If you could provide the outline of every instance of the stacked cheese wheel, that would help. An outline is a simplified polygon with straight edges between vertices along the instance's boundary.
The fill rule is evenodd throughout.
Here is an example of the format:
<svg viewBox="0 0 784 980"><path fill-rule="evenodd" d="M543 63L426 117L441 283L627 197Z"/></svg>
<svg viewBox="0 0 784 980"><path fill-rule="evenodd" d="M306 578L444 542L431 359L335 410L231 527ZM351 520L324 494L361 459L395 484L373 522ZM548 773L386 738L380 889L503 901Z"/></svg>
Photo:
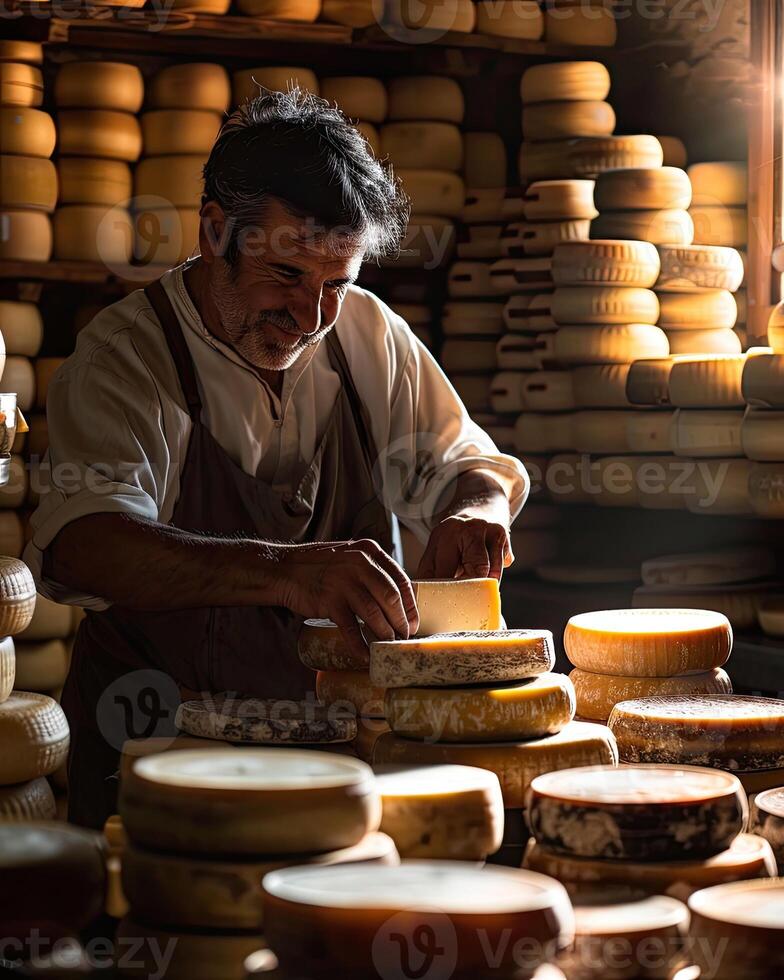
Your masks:
<svg viewBox="0 0 784 980"><path fill-rule="evenodd" d="M372 771L360 761L331 754L295 750L215 748L169 752L138 758L120 781L120 813L128 842L122 853L122 883L130 914L119 925L121 937L145 939L148 951L152 940L178 939L170 968L174 976L244 978L243 960L258 947L263 918L262 880L267 873L296 864L397 863L397 854L389 837L376 833L382 811ZM152 965L146 961L129 969L132 975L148 976Z"/></svg>
<svg viewBox="0 0 784 980"><path fill-rule="evenodd" d="M617 26L613 5L607 0L549 0L545 5L544 34L545 40L553 44L599 47L607 47L614 46L617 40Z"/></svg>
<svg viewBox="0 0 784 980"><path fill-rule="evenodd" d="M548 773L532 780L526 808L532 837L526 852L524 866L557 877L574 897L576 903L598 892L664 894L683 899L699 888L740 879L767 878L776 872L771 847L763 838L743 833L748 817L747 797L739 779L731 773L696 766L623 764L619 767L588 767Z"/></svg>
<svg viewBox="0 0 784 980"><path fill-rule="evenodd" d="M451 0L447 4L437 0L426 0L415 8L406 3L375 6L376 16L382 18L387 30L398 31L401 40L406 41L412 35L420 34L424 38L442 35L446 32L471 33L477 25L477 7L472 0Z"/></svg>
<svg viewBox="0 0 784 980"><path fill-rule="evenodd" d="M99 262L110 265L128 263L132 257L133 227L130 210L131 182L130 165L139 158L142 148L142 132L136 116L144 99L144 82L139 68L130 64L97 61L93 62L70 62L60 67L55 84L55 99L57 106L58 149L62 194L54 220L54 254L57 259Z"/></svg>
<svg viewBox="0 0 784 980"><path fill-rule="evenodd" d="M168 66L155 75L150 83L145 110L140 119L143 135L144 157L137 165L134 176L134 258L141 264L175 265L185 260L199 247L199 213L202 191L202 170L219 130L230 101L230 87L227 73L221 65L193 63Z"/></svg>
<svg viewBox="0 0 784 980"><path fill-rule="evenodd" d="M478 33L499 37L535 41L539 40L543 37L545 29L545 18L538 0L503 0L499 3L494 3L490 0L480 0L476 5L476 29Z"/></svg>
<svg viewBox="0 0 784 980"><path fill-rule="evenodd" d="M746 163L721 161L692 164L688 171L692 183L693 195L691 211L695 232L694 239L695 243L744 249L748 241L748 178Z"/></svg>
<svg viewBox="0 0 784 980"><path fill-rule="evenodd" d="M755 833L763 837L770 843L777 862L778 872L780 876L784 870L784 785L770 788L756 794L751 800L751 810L750 829Z"/></svg>
<svg viewBox="0 0 784 980"><path fill-rule="evenodd" d="M43 104L44 86L42 72L43 52L42 45L26 41L0 40L0 170L3 176L0 192L0 259L45 262L50 258L52 250L52 231L50 215L54 210L57 199L57 172L50 159L55 147L55 128L51 117L39 108Z"/></svg>

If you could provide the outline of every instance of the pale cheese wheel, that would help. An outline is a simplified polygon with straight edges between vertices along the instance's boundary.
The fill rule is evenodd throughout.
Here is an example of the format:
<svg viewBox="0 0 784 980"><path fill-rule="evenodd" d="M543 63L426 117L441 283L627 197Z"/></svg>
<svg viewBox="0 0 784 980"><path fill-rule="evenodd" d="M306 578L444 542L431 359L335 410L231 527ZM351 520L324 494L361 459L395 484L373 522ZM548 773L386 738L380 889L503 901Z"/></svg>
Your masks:
<svg viewBox="0 0 784 980"><path fill-rule="evenodd" d="M313 23L318 19L321 9L320 0L238 0L237 8L240 13L249 16L275 21L279 20L304 23Z"/></svg>
<svg viewBox="0 0 784 980"><path fill-rule="evenodd" d="M627 377L626 392L630 402L635 405L660 406L671 404L669 394L669 381L673 365L677 362L678 358L672 356L641 359L635 359L629 366L629 372Z"/></svg>
<svg viewBox="0 0 784 980"><path fill-rule="evenodd" d="M732 643L732 629L726 617L719 613L701 609L648 608L644 609L622 609L582 613L571 617L564 633L564 647L572 664L584 670L608 674L663 677L706 671L723 665L729 657Z"/></svg>
<svg viewBox="0 0 784 980"><path fill-rule="evenodd" d="M501 239L504 255L551 255L560 242L577 241L587 238L590 230L590 222L586 219L569 219L557 222L526 222L509 224L502 234Z"/></svg>
<svg viewBox="0 0 784 980"><path fill-rule="evenodd" d="M528 372L537 370L539 366L536 354L536 347L535 336L523 335L513 335L509 334L502 337L498 342L496 349L497 366L503 371ZM491 384L491 409L492 405L492 382Z"/></svg>
<svg viewBox="0 0 784 980"><path fill-rule="evenodd" d="M688 175L693 189L694 203L698 205L728 205L733 206L746 205L748 198L748 177L746 164L738 162L711 162L694 164L688 168Z"/></svg>
<svg viewBox="0 0 784 980"><path fill-rule="evenodd" d="M438 633L497 630L502 628L501 602L498 581L493 578L413 580L412 585L419 615L418 635L427 636Z"/></svg>
<svg viewBox="0 0 784 980"><path fill-rule="evenodd" d="M666 328L671 355L710 354L738 354L742 352L741 340L733 329L717 329L675 330Z"/></svg>
<svg viewBox="0 0 784 980"><path fill-rule="evenodd" d="M726 408L741 407L745 404L741 385L744 366L749 355L745 354L729 355L710 355L687 357L674 363L669 375L669 395L672 405L685 408Z"/></svg>
<svg viewBox="0 0 784 980"><path fill-rule="evenodd" d="M527 808L528 825L536 842L549 849L579 857L642 861L668 861L710 857L724 851L744 828L748 815L746 796L738 779L733 775L712 769L695 767L626 765L622 767L600 766L563 770L537 776L531 784Z"/></svg>
<svg viewBox="0 0 784 980"><path fill-rule="evenodd" d="M0 44L0 62L10 61L38 65L42 64L44 55L42 44L31 41L19 39L1 39Z"/></svg>
<svg viewBox="0 0 784 980"><path fill-rule="evenodd" d="M466 687L398 687L388 689L385 703L387 720L393 732L411 739L444 742L484 742L513 741L543 737L557 733L572 721L575 712L574 693L571 683L565 675L558 673L543 673L531 679L500 686Z"/></svg>
<svg viewBox="0 0 784 980"><path fill-rule="evenodd" d="M27 210L0 210L0 260L39 262L47 262L52 255L53 237L51 218L41 211Z"/></svg>
<svg viewBox="0 0 784 980"><path fill-rule="evenodd" d="M771 311L767 326L768 342L773 351L779 353L784 351L784 316L781 315L784 310L784 304L779 303Z"/></svg>
<svg viewBox="0 0 784 980"><path fill-rule="evenodd" d="M686 147L684 143L680 138L672 136L658 136L659 142L661 143L664 155L663 165L685 169L688 162L688 155Z"/></svg>
<svg viewBox="0 0 784 980"><path fill-rule="evenodd" d="M537 103L553 101L601 101L607 98L611 83L609 72L602 63L595 61L567 61L537 65L526 69L521 78L520 92L523 103Z"/></svg>
<svg viewBox="0 0 784 980"><path fill-rule="evenodd" d="M508 946L494 960L499 976L518 972L521 961L528 975L572 941L575 919L566 892L558 882L533 873L498 867L479 868L453 861L415 861L392 867L345 866L321 869L294 868L268 874L264 882L265 937L287 975L311 977L393 975L401 963L399 943L379 940L392 925L407 941L437 923L450 925L453 961L460 964L459 976L479 976L486 966L488 946L500 951L503 936L517 945L524 936L528 944L523 955ZM309 935L310 943L302 944L301 935Z"/></svg>
<svg viewBox="0 0 784 980"><path fill-rule="evenodd" d="M521 294L511 296L504 305L504 323L510 331L527 334L553 331L558 328L551 314L552 293L541 293L532 295Z"/></svg>
<svg viewBox="0 0 784 980"><path fill-rule="evenodd" d="M47 779L42 777L27 782L0 788L0 824L56 820L56 807L54 795Z"/></svg>
<svg viewBox="0 0 784 980"><path fill-rule="evenodd" d="M234 72L232 78L232 97L235 104L242 103L246 100L256 98L264 88L271 91L287 91L295 87L317 96L320 92L318 79L313 71L306 67L261 66Z"/></svg>
<svg viewBox="0 0 784 980"><path fill-rule="evenodd" d="M319 701L328 706L352 713L359 717L384 718L384 699L385 689L372 685L367 671L318 671L316 683L316 693Z"/></svg>
<svg viewBox="0 0 784 980"><path fill-rule="evenodd" d="M695 230L692 213L683 209L671 209L627 211L603 211L591 224L591 237L598 239L629 239L649 241L654 244L674 244L690 245L695 239Z"/></svg>
<svg viewBox="0 0 784 980"><path fill-rule="evenodd" d="M630 364L606 364L604 365L588 365L575 368L570 372L575 405L580 408L597 408L610 409L631 407L626 392L627 380L630 369Z"/></svg>
<svg viewBox="0 0 784 980"><path fill-rule="evenodd" d="M502 138L497 132L470 132L463 133L464 152L463 156L462 173L467 187L480 189L489 188L507 188L507 150Z"/></svg>
<svg viewBox="0 0 784 980"><path fill-rule="evenodd" d="M134 239L133 246L134 258L141 263L173 266L181 263L198 251L201 220L199 208L160 208L156 206L154 209L138 209L133 213L134 227ZM156 198L152 202L157 205L160 201Z"/></svg>
<svg viewBox="0 0 784 980"><path fill-rule="evenodd" d="M698 410L679 409L675 414L671 430L671 450L675 455L692 458L737 457L745 455L741 442L741 427L743 419L743 412L739 410Z"/></svg>
<svg viewBox="0 0 784 980"><path fill-rule="evenodd" d="M362 659L347 645L339 628L329 620L309 619L304 622L299 634L298 651L300 659L304 664L314 670L322 671L345 670L351 671L367 669L369 665L369 652Z"/></svg>
<svg viewBox="0 0 784 980"><path fill-rule="evenodd" d="M4 209L25 209L40 210L50 214L54 209L58 197L57 171L52 161L38 157L14 156L0 155L0 171L2 175L2 182L0 186L0 207Z"/></svg>
<svg viewBox="0 0 784 980"><path fill-rule="evenodd" d="M635 454L664 453L670 450L673 419L676 413L669 411L636 410L626 412L626 440L629 451Z"/></svg>
<svg viewBox="0 0 784 980"><path fill-rule="evenodd" d="M463 137L457 126L451 123L409 121L405 122L391 122L381 127L381 148L383 156L388 156L397 169L407 168L455 171L460 171L463 163ZM425 206L426 211L432 210Z"/></svg>
<svg viewBox="0 0 784 980"><path fill-rule="evenodd" d="M466 198L462 216L463 222L467 224L499 222L518 220L524 217L524 209L522 192L516 188L497 188L470 188L466 190Z"/></svg>
<svg viewBox="0 0 784 980"><path fill-rule="evenodd" d="M536 413L528 411L519 416L515 424L515 447L519 454L546 454L563 452L572 449L574 441L572 413Z"/></svg>
<svg viewBox="0 0 784 980"><path fill-rule="evenodd" d="M199 208L203 190L202 170L206 159L200 155L182 155L159 156L146 158L139 162L134 172L134 192L137 197L153 197L161 199L160 207L170 206L187 209Z"/></svg>
<svg viewBox="0 0 784 980"><path fill-rule="evenodd" d="M392 734L381 737L376 744L374 758L375 765L387 763L413 765L451 764L477 766L494 772L499 778L506 808L524 808L527 790L532 780L544 772L584 765L611 765L617 763L617 752L612 735L604 725L573 721L557 734L521 742L471 743L440 743L402 738Z"/></svg>
<svg viewBox="0 0 784 980"><path fill-rule="evenodd" d="M551 851L532 841L525 854L524 867L555 877L564 884L571 895L578 899L587 893L595 893L597 887L618 886L651 894L665 894L685 900L695 890L721 882L770 877L776 874L775 859L767 841L752 834L740 834L725 852L706 859L678 860L671 862L637 862L582 858Z"/></svg>
<svg viewBox="0 0 784 980"><path fill-rule="evenodd" d="M524 377L521 386L521 397L523 409L535 412L566 412L576 408L576 401L571 373L566 371L537 371Z"/></svg>
<svg viewBox="0 0 784 980"><path fill-rule="evenodd" d="M500 224L488 225L478 225L466 225L461 228L460 239L457 246L458 257L462 259L497 259L503 256L501 241L501 236L504 226Z"/></svg>
<svg viewBox="0 0 784 980"><path fill-rule="evenodd" d="M29 157L49 158L53 153L56 141L56 131L54 121L48 113L32 108L2 106L0 110L0 148L3 154L16 154Z"/></svg>
<svg viewBox="0 0 784 980"><path fill-rule="evenodd" d="M524 199L524 215L527 221L537 221L560 220L571 218L576 219L593 219L597 214L593 198L594 180L542 180L530 184L526 189Z"/></svg>
<svg viewBox="0 0 784 980"><path fill-rule="evenodd" d="M632 603L637 608L656 608L675 605L695 609L710 609L725 616L735 631L752 629L757 621L757 610L768 585L755 583L718 586L694 586L683 588L671 586L643 586L635 590ZM742 490L732 487L733 482L731 473L727 481L737 498L741 498ZM685 495L686 502L690 503L695 490ZM692 504L690 509L698 511L699 497L696 504ZM727 507L726 512L738 513L737 505L734 511ZM718 498L721 503L726 497L720 493ZM723 513L726 509L719 507L718 512ZM703 498L707 497L706 491L702 490ZM716 474L712 477L716 486ZM728 461L734 463L742 461Z"/></svg>
<svg viewBox="0 0 784 980"><path fill-rule="evenodd" d="M441 32L470 33L474 30L477 20L477 10L472 0L423 0L415 8L407 4L394 4L383 8L383 14L391 24L410 29L414 33L424 32L425 36L430 32Z"/></svg>
<svg viewBox="0 0 784 980"><path fill-rule="evenodd" d="M147 103L152 108L161 108L196 110L203 110L222 113L228 109L231 98L231 88L228 74L222 65L210 63L193 63L191 64L174 64L166 67L153 76L147 92Z"/></svg>
<svg viewBox="0 0 784 980"><path fill-rule="evenodd" d="M473 261L457 261L451 267L448 274L448 290L450 297L459 298L474 298L492 295L494 291L490 282L490 263Z"/></svg>
<svg viewBox="0 0 784 980"><path fill-rule="evenodd" d="M740 287L744 277L744 269L742 255L733 248L711 245L678 245L667 244L658 246L662 272L656 284L656 290L662 292L691 292L697 289L724 289L734 292Z"/></svg>
<svg viewBox="0 0 784 980"><path fill-rule="evenodd" d="M645 323L608 326L573 326L560 328L554 335L554 359L563 364L609 364L628 363L641 358L659 358L667 355L669 348L666 335L657 327Z"/></svg>
<svg viewBox="0 0 784 980"><path fill-rule="evenodd" d="M397 864L399 859L393 841L383 833L369 834L355 846L322 854L263 859L253 857L246 861L165 854L146 850L135 845L124 847L122 857L122 887L132 913L145 921L163 922L172 927L207 930L259 930L263 923L263 892L261 883L266 874L292 864L326 866L346 863Z"/></svg>
<svg viewBox="0 0 784 980"><path fill-rule="evenodd" d="M128 211L121 207L107 208L103 206L71 205L58 208L54 215L54 254L56 259L96 262L107 264L129 264L132 255L134 227L132 217Z"/></svg>
<svg viewBox="0 0 784 980"><path fill-rule="evenodd" d="M581 242L570 242L557 245L554 252L552 272L554 282L558 285L574 286L604 284L628 287L649 288L656 282L660 269L659 257L655 247L650 242L639 241L593 240Z"/></svg>
<svg viewBox="0 0 784 980"><path fill-rule="evenodd" d="M465 188L461 177L445 170L438 170L398 168L397 173L403 184L406 194L411 198L413 210L417 213L456 218L460 216L465 198Z"/></svg>
<svg viewBox="0 0 784 980"><path fill-rule="evenodd" d="M62 65L56 75L54 90L55 103L58 107L106 109L134 114L140 111L144 97L144 83L141 71L135 64L106 61L74 61Z"/></svg>
<svg viewBox="0 0 784 980"><path fill-rule="evenodd" d="M16 645L16 687L22 690L44 693L62 688L68 672L69 660L68 650L63 640L55 639L38 642L25 641L20 637Z"/></svg>
<svg viewBox="0 0 784 980"><path fill-rule="evenodd" d="M342 24L349 27L359 28L371 26L377 23L377 12L376 0L323 0L322 4L321 19L328 22Z"/></svg>
<svg viewBox="0 0 784 980"><path fill-rule="evenodd" d="M679 168L663 166L656 168L609 171L597 177L594 197L598 211L655 210L688 209L691 203L692 189L687 173Z"/></svg>
<svg viewBox="0 0 784 980"><path fill-rule="evenodd" d="M393 688L412 686L443 687L470 684L495 684L528 678L551 670L554 662L553 634L546 630L481 630L437 634L406 640L372 642L370 646L370 673L372 683L380 687Z"/></svg>
<svg viewBox="0 0 784 980"><path fill-rule="evenodd" d="M692 205L689 212L694 228L693 243L736 248L744 248L748 242L748 214L745 208L739 207Z"/></svg>
<svg viewBox="0 0 784 980"><path fill-rule="evenodd" d="M503 331L503 307L500 303L464 302L447 302L442 309L441 324L444 336L471 335L486 335L499 336ZM427 312L427 323L429 324L431 316L429 307L424 307ZM400 312L400 304L396 304L396 312ZM404 316L408 323L412 322L410 317Z"/></svg>
<svg viewBox="0 0 784 980"><path fill-rule="evenodd" d="M335 103L349 118L366 120L377 124L385 121L387 114L387 91L382 81L376 78L359 76L334 76L320 79L320 96L331 103Z"/></svg>
<svg viewBox="0 0 784 980"><path fill-rule="evenodd" d="M178 155L208 155L215 141L222 122L221 115L215 112L202 110L171 110L161 109L144 112L140 118L145 156Z"/></svg>
<svg viewBox="0 0 784 980"><path fill-rule="evenodd" d="M606 722L616 704L623 701L651 697L732 694L732 684L726 672L720 668L698 673L668 677L645 677L613 675L592 672L576 668L568 674L575 688L577 714L587 720Z"/></svg>
<svg viewBox="0 0 784 980"><path fill-rule="evenodd" d="M41 694L15 691L0 705L0 739L6 750L0 760L0 786L23 782L53 773L64 761L68 753L69 739L69 728L63 711L55 701Z"/></svg>
<svg viewBox="0 0 784 980"><path fill-rule="evenodd" d="M57 112L58 150L61 156L95 157L132 162L138 161L142 151L142 131L136 116L129 113L102 109L69 109Z"/></svg>
<svg viewBox="0 0 784 980"><path fill-rule="evenodd" d="M775 411L748 409L739 423L742 453L750 459L765 462L784 461L784 441L781 428L784 418L784 413Z"/></svg>
<svg viewBox="0 0 784 980"><path fill-rule="evenodd" d="M247 748L242 750L170 752L137 760L128 776L121 782L120 812L130 840L139 845L178 853L219 854L283 854L333 850L358 844L366 834L377 830L380 819L380 801L369 768L357 760L329 753Z"/></svg>
<svg viewBox="0 0 784 980"><path fill-rule="evenodd" d="M0 333L3 339L6 355L21 355L33 358L39 351L43 337L43 321L39 308L33 303L8 300L0 300Z"/></svg>
<svg viewBox="0 0 784 980"><path fill-rule="evenodd" d="M742 376L742 393L745 400L749 405L765 408L784 408L784 354L774 353L761 355L745 360ZM2 318L2 304L0 304L0 325L5 336L5 328Z"/></svg>
<svg viewBox="0 0 784 980"><path fill-rule="evenodd" d="M13 638L10 636L5 636L0 641L0 703L6 701L14 688L15 676L15 650Z"/></svg>
<svg viewBox="0 0 784 980"><path fill-rule="evenodd" d="M497 776L489 771L472 766L445 766L402 767L379 767L376 771L377 786L382 799L382 832L391 836L402 859L468 860L481 861L498 850L502 843L504 827L503 799Z"/></svg>
<svg viewBox="0 0 784 980"><path fill-rule="evenodd" d="M553 0L545 9L545 40L552 44L600 47L613 47L617 40L617 25L611 5L600 2L586 4L576 3L572 0Z"/></svg>
<svg viewBox="0 0 784 980"><path fill-rule="evenodd" d="M109 207L127 202L133 191L133 181L131 169L127 163L118 160L96 159L77 157L61 157L58 161L59 201L61 205L74 204L103 205Z"/></svg>
<svg viewBox="0 0 784 980"><path fill-rule="evenodd" d="M577 452L601 455L610 454L621 454L632 451L628 442L626 418L628 413L621 411L595 409L575 412L572 418L573 447Z"/></svg>
<svg viewBox="0 0 784 980"><path fill-rule="evenodd" d="M0 105L27 108L40 106L43 102L44 86L43 77L40 68L28 64L15 62L0 62Z"/></svg>
<svg viewBox="0 0 784 980"><path fill-rule="evenodd" d="M552 298L551 306L553 319L560 326L579 324L598 324L607 325L636 323L641 324L656 324L659 313L659 304L655 293L650 290L634 287L619 288L612 286L587 286L557 287Z"/></svg>
<svg viewBox="0 0 784 980"><path fill-rule="evenodd" d="M18 639L26 641L37 641L67 638L72 632L73 618L73 606L54 602L42 595L37 595L35 609L31 620L27 627L18 634ZM52 685L51 690L60 685Z"/></svg>
<svg viewBox="0 0 784 980"><path fill-rule="evenodd" d="M534 0L479 0L477 7L476 29L478 33L494 36L536 41L542 38L545 28L545 20L538 3Z"/></svg>
<svg viewBox="0 0 784 980"><path fill-rule="evenodd" d="M593 177L607 170L631 168L653 168L661 166L663 157L661 146L654 136L644 135L613 136L537 143L522 142L518 159L521 182L525 184L534 181L561 178L580 178Z"/></svg>
<svg viewBox="0 0 784 980"><path fill-rule="evenodd" d="M524 138L533 142L581 137L599 137L611 135L615 129L616 119L612 106L608 102L574 101L524 105L522 117L522 126Z"/></svg>
<svg viewBox="0 0 784 980"><path fill-rule="evenodd" d="M388 116L390 120L425 120L458 123L463 121L465 109L463 94L459 84L452 78L433 75L420 75L418 76L403 76L391 79L387 85L388 99Z"/></svg>
<svg viewBox="0 0 784 980"><path fill-rule="evenodd" d="M5 358L5 366L2 373L3 390L16 393L18 407L23 411L28 411L34 406L36 381L34 365L30 358L17 355L12 355Z"/></svg>
<svg viewBox="0 0 784 980"><path fill-rule="evenodd" d="M676 697L658 697L621 702L613 709L608 724L618 740L620 758L626 762L690 764L735 771L781 768L784 758L781 735L784 724L784 702L770 698L726 695Z"/></svg>
<svg viewBox="0 0 784 980"><path fill-rule="evenodd" d="M774 574L776 565L774 555L765 548L747 547L664 556L644 561L642 565L642 580L645 585L713 585L747 581Z"/></svg>

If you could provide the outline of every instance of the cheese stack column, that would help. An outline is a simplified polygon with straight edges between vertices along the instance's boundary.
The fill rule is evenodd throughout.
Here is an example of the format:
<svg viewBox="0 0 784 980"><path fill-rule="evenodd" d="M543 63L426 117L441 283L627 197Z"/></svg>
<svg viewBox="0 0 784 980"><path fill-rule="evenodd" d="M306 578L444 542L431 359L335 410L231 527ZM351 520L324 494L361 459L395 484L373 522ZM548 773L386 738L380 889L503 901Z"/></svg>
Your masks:
<svg viewBox="0 0 784 980"><path fill-rule="evenodd" d="M745 250L748 242L748 180L747 167L745 162L723 161L692 164L688 170L693 190L693 198L690 212L695 228L694 243Z"/></svg>
<svg viewBox="0 0 784 980"><path fill-rule="evenodd" d="M121 778L120 814L129 841L122 855L122 885L130 910L119 926L120 937L146 939L145 949L154 941L177 940L170 971L175 976L244 978L243 959L259 947L263 923L262 880L267 873L294 864L397 863L398 857L389 837L376 833L382 810L372 771L360 761L332 754L312 751L221 747L160 753L137 759ZM144 953L128 975L148 976L153 967Z"/></svg>
<svg viewBox="0 0 784 980"><path fill-rule="evenodd" d="M732 630L727 618L715 611L659 608L655 609L597 611L575 615L568 622L564 636L564 648L575 669L570 674L576 693L577 712L580 717L598 721L607 721L617 703L639 697L681 695L690 697L731 693L732 689L728 675L722 668L731 654Z"/></svg>
<svg viewBox="0 0 784 980"><path fill-rule="evenodd" d="M129 200L131 192L130 167L141 155L142 135L137 116L144 98L144 83L140 70L134 65L115 62L70 62L60 67L55 84L55 100L57 107L58 165L63 191L54 220L54 254L57 259L99 262L109 265L129 263L132 255L133 231Z"/></svg>
<svg viewBox="0 0 784 980"><path fill-rule="evenodd" d="M42 72L43 50L41 45L29 41L0 40L0 171L3 177L0 192L0 259L44 262L50 260L52 249L52 228L50 216L57 202L57 172L50 158L55 147L55 133L52 118L40 109L44 98L44 85Z"/></svg>

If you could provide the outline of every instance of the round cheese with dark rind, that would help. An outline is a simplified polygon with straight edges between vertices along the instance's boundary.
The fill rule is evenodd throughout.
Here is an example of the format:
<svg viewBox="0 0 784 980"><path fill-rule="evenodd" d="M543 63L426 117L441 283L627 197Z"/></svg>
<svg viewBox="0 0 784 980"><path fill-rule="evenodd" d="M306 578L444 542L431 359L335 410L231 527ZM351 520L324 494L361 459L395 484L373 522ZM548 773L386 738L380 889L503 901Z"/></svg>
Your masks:
<svg viewBox="0 0 784 980"><path fill-rule="evenodd" d="M534 779L528 793L528 821L533 835L538 842L551 849L576 856L649 861L685 860L715 855L726 849L744 828L749 813L745 794L736 776L717 770L692 767L635 765L618 767L587 767L547 773Z"/></svg>
<svg viewBox="0 0 784 980"><path fill-rule="evenodd" d="M298 654L303 664L314 670L356 670L367 669L369 665L369 650L363 658L348 647L340 629L331 620L319 619L306 619L301 629L298 641Z"/></svg>
<svg viewBox="0 0 784 980"><path fill-rule="evenodd" d="M766 790L756 795L751 804L751 814L750 829L755 833L763 837L769 842L776 858L779 870L779 875L784 875L784 774L782 774L782 786Z"/></svg>

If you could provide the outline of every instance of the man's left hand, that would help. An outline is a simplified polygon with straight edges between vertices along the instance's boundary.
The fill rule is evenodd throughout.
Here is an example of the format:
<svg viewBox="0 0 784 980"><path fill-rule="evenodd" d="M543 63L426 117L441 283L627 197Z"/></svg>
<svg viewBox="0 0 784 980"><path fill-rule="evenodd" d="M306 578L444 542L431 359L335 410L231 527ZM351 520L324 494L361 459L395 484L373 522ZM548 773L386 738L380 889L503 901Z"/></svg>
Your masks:
<svg viewBox="0 0 784 980"><path fill-rule="evenodd" d="M496 521L474 516L453 515L445 518L433 529L426 549L419 566L416 577L420 579L482 578L489 577L500 579L504 568L509 566L513 560L510 538L506 526Z"/></svg>

